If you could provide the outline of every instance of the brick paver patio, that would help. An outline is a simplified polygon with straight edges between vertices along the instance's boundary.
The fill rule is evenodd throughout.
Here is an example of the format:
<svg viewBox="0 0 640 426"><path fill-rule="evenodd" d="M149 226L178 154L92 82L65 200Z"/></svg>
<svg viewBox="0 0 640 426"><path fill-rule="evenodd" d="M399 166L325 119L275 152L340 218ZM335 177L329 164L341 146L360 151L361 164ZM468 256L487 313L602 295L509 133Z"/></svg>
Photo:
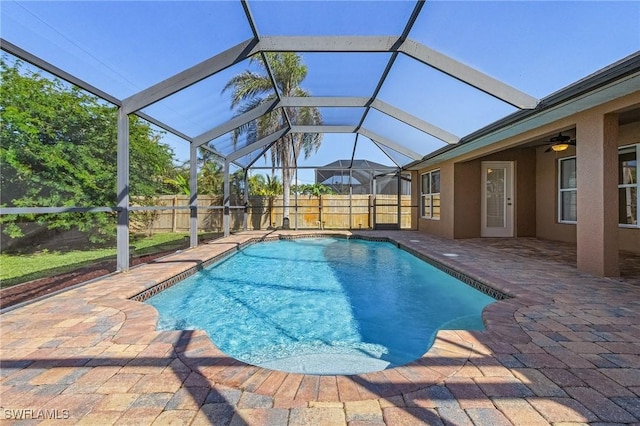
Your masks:
<svg viewBox="0 0 640 426"><path fill-rule="evenodd" d="M549 256L543 243L523 254L519 240L512 240L514 250L509 250L508 242L485 240L450 241L411 231L359 232L359 234L388 238L411 251L422 253L514 297L488 305L483 315L487 331L440 331L433 347L420 359L406 366L355 376L317 376L285 373L249 366L224 356L201 331L155 331L157 314L153 307L128 299L247 240L279 233L245 232L190 250L58 294L0 314L1 349L0 418L3 423L44 424L62 421L91 425L116 424L349 425L453 424L457 425L546 424L640 424L640 284L633 274L620 280L594 277L580 272L561 258Z"/></svg>

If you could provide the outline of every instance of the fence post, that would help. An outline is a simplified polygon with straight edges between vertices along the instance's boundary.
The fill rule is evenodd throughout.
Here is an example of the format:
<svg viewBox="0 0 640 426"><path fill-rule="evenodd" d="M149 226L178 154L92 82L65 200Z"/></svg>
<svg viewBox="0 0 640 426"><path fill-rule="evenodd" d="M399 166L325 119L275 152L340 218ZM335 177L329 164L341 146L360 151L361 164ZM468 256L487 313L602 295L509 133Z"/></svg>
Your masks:
<svg viewBox="0 0 640 426"><path fill-rule="evenodd" d="M376 214L375 213L375 208L372 213L372 205L373 195L369 195L368 198L368 217L369 221L368 226L369 229L373 229L373 219L372 215Z"/></svg>
<svg viewBox="0 0 640 426"><path fill-rule="evenodd" d="M177 196L174 196L172 200L172 208L173 206L172 213L172 233L176 233L177 229L177 210L175 209L177 205Z"/></svg>

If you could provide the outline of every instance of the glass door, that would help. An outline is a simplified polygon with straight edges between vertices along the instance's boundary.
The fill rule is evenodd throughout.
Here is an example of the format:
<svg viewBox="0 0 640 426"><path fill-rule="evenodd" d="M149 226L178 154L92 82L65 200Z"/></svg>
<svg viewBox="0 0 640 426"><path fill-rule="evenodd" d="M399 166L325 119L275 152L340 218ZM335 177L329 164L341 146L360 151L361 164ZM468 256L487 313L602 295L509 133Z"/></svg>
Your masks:
<svg viewBox="0 0 640 426"><path fill-rule="evenodd" d="M481 233L482 237L514 237L514 225L513 170L513 162L482 162L482 222Z"/></svg>

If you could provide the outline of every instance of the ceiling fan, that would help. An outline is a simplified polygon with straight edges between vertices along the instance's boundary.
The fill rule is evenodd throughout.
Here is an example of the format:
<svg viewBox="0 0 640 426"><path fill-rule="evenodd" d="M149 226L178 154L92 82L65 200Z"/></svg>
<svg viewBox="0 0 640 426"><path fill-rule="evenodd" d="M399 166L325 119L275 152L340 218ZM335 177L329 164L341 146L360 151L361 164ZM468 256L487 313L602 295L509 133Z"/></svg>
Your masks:
<svg viewBox="0 0 640 426"><path fill-rule="evenodd" d="M560 132L558 135L551 138L544 145L551 144L544 152L551 152L549 151L560 152L566 150L570 146L575 146L577 141L569 136L564 135Z"/></svg>

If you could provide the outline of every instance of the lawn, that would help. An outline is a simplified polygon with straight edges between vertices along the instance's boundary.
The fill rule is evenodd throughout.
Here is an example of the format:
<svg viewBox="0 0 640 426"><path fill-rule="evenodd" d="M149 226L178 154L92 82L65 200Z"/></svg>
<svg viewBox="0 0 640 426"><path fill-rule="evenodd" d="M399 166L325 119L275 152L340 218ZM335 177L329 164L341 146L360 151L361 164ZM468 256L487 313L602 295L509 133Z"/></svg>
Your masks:
<svg viewBox="0 0 640 426"><path fill-rule="evenodd" d="M9 287L21 283L44 277L65 273L90 264L116 258L116 247L88 250L77 250L64 252L52 251L45 251L29 255L14 255L0 254L0 276L1 288ZM176 250L185 246L185 238L189 235L185 233L158 233L150 237L142 236L132 236L131 241L134 255L144 255L164 251Z"/></svg>

